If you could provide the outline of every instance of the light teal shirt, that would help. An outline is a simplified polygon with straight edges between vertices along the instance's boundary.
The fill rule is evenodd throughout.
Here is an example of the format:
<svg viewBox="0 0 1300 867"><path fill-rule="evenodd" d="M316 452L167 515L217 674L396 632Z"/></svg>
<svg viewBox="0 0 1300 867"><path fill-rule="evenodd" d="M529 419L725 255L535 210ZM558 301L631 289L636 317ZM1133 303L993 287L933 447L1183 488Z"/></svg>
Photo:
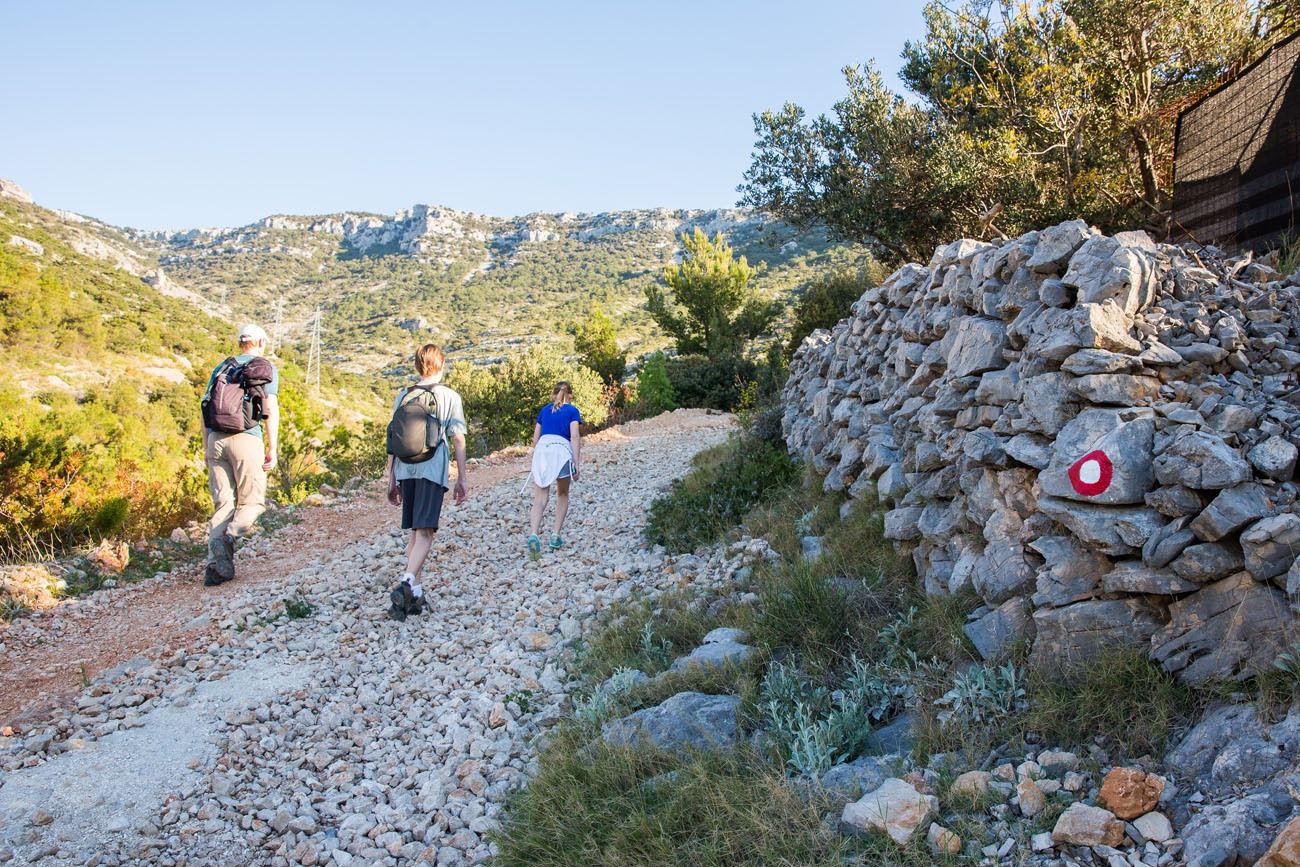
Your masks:
<svg viewBox="0 0 1300 867"><path fill-rule="evenodd" d="M467 434L467 424L464 417L461 396L453 390L440 384L420 383L431 387L433 392L434 410L441 423L445 443L431 459L411 465L394 456L394 478L398 481L409 479L425 479L439 485L445 489L449 487L449 470L451 445L450 440L455 434ZM392 407L395 413L410 389L399 391Z"/></svg>

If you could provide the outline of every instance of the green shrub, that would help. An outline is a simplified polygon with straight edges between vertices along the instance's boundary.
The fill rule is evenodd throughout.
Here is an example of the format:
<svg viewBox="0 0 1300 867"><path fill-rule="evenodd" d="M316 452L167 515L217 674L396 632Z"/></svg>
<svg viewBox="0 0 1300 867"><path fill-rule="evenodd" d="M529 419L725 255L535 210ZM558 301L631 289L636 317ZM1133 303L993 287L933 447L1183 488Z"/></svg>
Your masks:
<svg viewBox="0 0 1300 867"><path fill-rule="evenodd" d="M911 697L911 691L905 683L889 679L889 672L878 670L853 656L843 686L835 690L807 682L795 668L774 662L763 681L760 706L785 763L790 770L808 777L818 777L835 764L848 761L864 753L870 745L873 724L883 722L900 710Z"/></svg>
<svg viewBox="0 0 1300 867"><path fill-rule="evenodd" d="M705 867L792 865L841 865L850 845L820 820L831 805L820 794L802 800L770 765L750 750L694 755L685 759L647 748L612 747L592 737L588 727L560 727L541 752L537 777L507 802L500 830L492 836L501 850L495 861L504 867L607 867L613 865L699 865Z"/></svg>
<svg viewBox="0 0 1300 867"><path fill-rule="evenodd" d="M759 577L761 608L756 625L756 637L761 644L773 650L784 648L792 650L810 671L822 673L847 660L860 643L860 612L844 589L800 559L764 572Z"/></svg>
<svg viewBox="0 0 1300 867"><path fill-rule="evenodd" d="M667 374L666 363L663 353L653 353L645 358L638 373L636 402L641 416L647 417L678 408L675 392Z"/></svg>
<svg viewBox="0 0 1300 867"><path fill-rule="evenodd" d="M619 349L617 338L617 330L613 321L599 305L593 305L587 318L574 325L574 347L580 358L581 363L597 373L607 385L617 385L623 377L626 366L626 353Z"/></svg>
<svg viewBox="0 0 1300 867"><path fill-rule="evenodd" d="M794 483L797 477L795 464L785 450L737 434L727 442L697 455L687 476L674 482L668 492L651 503L645 534L650 544L663 544L669 551L684 552L713 541L740 522L752 509Z"/></svg>
<svg viewBox="0 0 1300 867"><path fill-rule="evenodd" d="M594 371L582 365L567 361L551 349L535 349L486 368L474 368L464 365L453 366L446 383L461 394L469 427L468 448L473 455L482 455L504 447L529 442L539 409L549 403L555 382L569 380L573 390L573 402L581 412L585 423L598 426L604 423L609 414L601 379Z"/></svg>
<svg viewBox="0 0 1300 867"><path fill-rule="evenodd" d="M681 406L731 411L739 407L746 385L754 381L759 367L753 362L736 355L727 355L716 358L700 356L686 356L670 359L666 363L666 371L676 399Z"/></svg>
<svg viewBox="0 0 1300 867"><path fill-rule="evenodd" d="M1060 672L1031 669L1025 685L1030 709L1023 720L1024 729L1041 734L1050 743L1068 743L1077 740L1081 732L1104 737L1111 752L1132 758L1144 755L1162 755L1169 735L1196 712L1198 701L1195 691L1163 670L1141 648L1121 646L1108 650L1095 662Z"/></svg>
<svg viewBox="0 0 1300 867"><path fill-rule="evenodd" d="M580 646L576 667L589 684L598 684L620 669L637 669L654 676L667 669L675 653L687 653L697 645L708 631L719 624L706 615L703 600L683 592L662 594L652 601L643 598L621 601L606 610Z"/></svg>
<svg viewBox="0 0 1300 867"><path fill-rule="evenodd" d="M814 280L806 285L794 305L794 319L786 347L785 357L791 357L805 338L817 329L831 329L850 314L852 304L858 300L866 290L879 283L878 266L854 272L840 272Z"/></svg>

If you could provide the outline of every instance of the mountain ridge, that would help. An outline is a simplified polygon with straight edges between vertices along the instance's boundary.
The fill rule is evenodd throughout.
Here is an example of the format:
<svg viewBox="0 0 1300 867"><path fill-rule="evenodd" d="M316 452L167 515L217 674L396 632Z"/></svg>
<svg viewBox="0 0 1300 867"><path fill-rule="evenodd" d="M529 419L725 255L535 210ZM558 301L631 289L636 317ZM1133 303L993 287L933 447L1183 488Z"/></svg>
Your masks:
<svg viewBox="0 0 1300 867"><path fill-rule="evenodd" d="M593 304L600 304L619 321L622 342L634 354L665 346L643 308L644 292L681 253L681 234L697 229L726 236L737 252L759 265L755 287L773 297L788 298L792 290L826 268L855 267L866 260L866 250L835 242L820 230L800 230L748 208L646 208L599 212L537 212L504 218L432 204L416 204L387 215L357 210L315 215L271 214L245 226L155 230L121 227L71 211L43 209L15 183L3 181L0 192L47 231L60 235L77 251L135 275L166 295L185 299L223 320L266 320L276 340L306 350L318 307L322 314L322 339L326 360L356 374L395 371L415 340L435 339L451 347L460 361L488 363L534 343L566 344L569 324L586 316Z"/></svg>

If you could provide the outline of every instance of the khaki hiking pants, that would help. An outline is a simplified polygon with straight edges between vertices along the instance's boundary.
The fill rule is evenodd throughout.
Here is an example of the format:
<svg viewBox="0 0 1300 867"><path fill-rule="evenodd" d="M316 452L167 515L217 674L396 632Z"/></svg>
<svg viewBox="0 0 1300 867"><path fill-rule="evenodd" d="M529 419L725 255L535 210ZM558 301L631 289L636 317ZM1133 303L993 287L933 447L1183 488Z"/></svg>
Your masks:
<svg viewBox="0 0 1300 867"><path fill-rule="evenodd" d="M245 433L225 433L205 431L205 461L208 472L210 492L213 500L214 512L209 522L209 543L219 543L226 533L236 539L247 535L265 509L266 474L263 468L265 452L262 438Z"/></svg>

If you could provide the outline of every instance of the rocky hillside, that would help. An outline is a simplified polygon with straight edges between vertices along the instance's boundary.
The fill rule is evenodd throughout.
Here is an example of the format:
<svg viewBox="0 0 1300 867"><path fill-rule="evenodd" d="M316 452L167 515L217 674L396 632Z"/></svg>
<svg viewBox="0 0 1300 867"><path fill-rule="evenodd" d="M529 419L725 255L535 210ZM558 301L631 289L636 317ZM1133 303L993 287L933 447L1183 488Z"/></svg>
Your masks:
<svg viewBox="0 0 1300 867"><path fill-rule="evenodd" d="M247 227L166 232L125 232L130 244L149 251L170 284L185 286L224 306L261 309L269 321L279 312L284 340L304 345L316 305L324 311L323 341L336 362L361 372L390 366L419 335L451 345L462 358L491 361L521 344L559 340L570 323L586 315L592 303L600 303L620 321L623 340L637 350L662 345L643 310L644 290L679 253L681 233L698 229L725 234L740 254L767 265L756 282L765 291L782 294L824 268L855 266L865 260L865 252L830 243L823 234L802 232L744 210L642 210L592 214L534 214L513 218L500 218L419 204L388 217L358 212L316 216L271 216Z"/></svg>
<svg viewBox="0 0 1300 867"><path fill-rule="evenodd" d="M865 249L833 243L822 233L799 230L747 210L650 209L591 214L557 213L501 218L420 204L391 215L352 212L313 216L275 215L243 227L153 231L117 227L73 212L42 209L14 182L0 182L0 202L14 219L39 227L79 253L146 282L163 295L188 300L218 316L234 319L259 318L274 324L283 345L306 352L316 306L323 314L322 338L327 357L342 369L367 375L390 367L406 355L414 339L441 340L465 360L492 361L527 343L563 341L566 328L598 302L619 321L621 340L635 351L659 347L663 341L644 312L644 290L680 252L680 233L697 229L725 234L738 253L765 265L755 282L761 289L780 296L828 268L854 268L868 261Z"/></svg>
<svg viewBox="0 0 1300 867"><path fill-rule="evenodd" d="M995 245L965 239L937 249L928 265L908 264L855 303L852 317L807 339L794 358L783 425L791 448L827 475L825 485L854 497L877 496L889 506L885 533L911 553L928 594L974 591L982 604L970 613L966 631L985 659L999 657L1018 641L1031 641L1033 659L1058 664L1091 659L1110 645L1135 644L1188 682L1244 677L1268 667L1297 634L1291 601L1300 590L1300 518L1295 473L1300 431L1300 274L1285 276L1259 262L1153 243L1143 232L1104 236L1076 220Z"/></svg>

